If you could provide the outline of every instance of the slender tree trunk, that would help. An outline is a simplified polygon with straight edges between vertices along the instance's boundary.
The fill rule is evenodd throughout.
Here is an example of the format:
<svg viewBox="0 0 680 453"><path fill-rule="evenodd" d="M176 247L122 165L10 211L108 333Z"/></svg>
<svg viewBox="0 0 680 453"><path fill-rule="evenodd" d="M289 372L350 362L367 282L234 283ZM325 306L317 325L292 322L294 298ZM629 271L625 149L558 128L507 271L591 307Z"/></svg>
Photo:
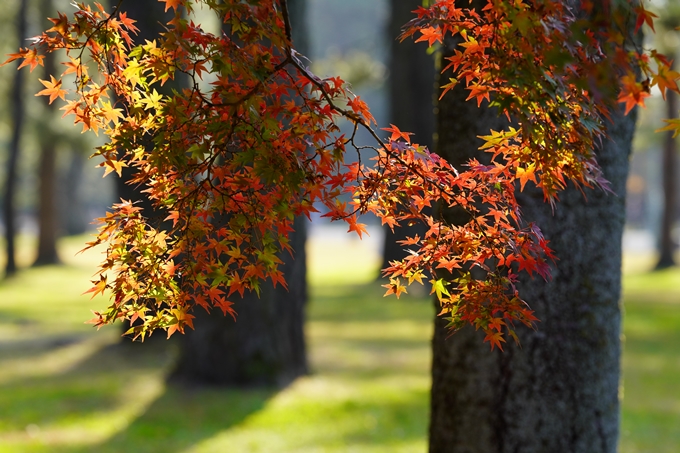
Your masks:
<svg viewBox="0 0 680 453"><path fill-rule="evenodd" d="M81 183L83 176L84 164L87 159L83 151L76 143L73 150L71 150L68 168L62 181L63 191L60 195L61 206L60 211L63 214L60 216L61 224L64 234L68 236L81 234L87 231L87 227L88 223L86 211L80 192Z"/></svg>
<svg viewBox="0 0 680 453"><path fill-rule="evenodd" d="M504 352L490 351L480 332L468 327L449 337L444 319L436 318L433 345L431 412L429 448L430 453L453 452L478 453L510 452L533 453L575 453L616 452L619 429L620 335L621 314L620 307L621 238L625 217L625 187L635 116L615 114L608 130L609 138L597 152L599 162L616 195L608 195L600 191L587 191L587 201L578 190L571 188L561 194L554 215L537 189L527 189L519 198L525 218L539 225L559 258L552 280L523 278L519 288L522 296L531 306L540 320L535 331L525 328L516 329L522 345L506 344ZM438 119L439 140L437 152L456 165L478 154L479 141L476 137L502 125L495 112L464 101L466 93L458 90L440 100ZM444 48L443 57L450 55L454 45L450 40ZM446 212L448 219L455 222L460 213Z"/></svg>
<svg viewBox="0 0 680 453"><path fill-rule="evenodd" d="M48 127L41 133L40 142L41 149L40 153L38 174L39 178L38 199L38 245L37 256L33 266L55 264L60 262L56 245L58 234L58 218L56 202L56 141L54 135ZM50 75L54 75L56 71L53 53L45 55L44 63L45 79L49 80ZM41 17L49 17L52 11L52 0L41 0ZM45 97L45 117L48 121L53 116L56 104L49 104Z"/></svg>
<svg viewBox="0 0 680 453"><path fill-rule="evenodd" d="M297 218L290 240L296 256L285 253L280 258L285 262L282 269L288 284L288 291L280 286L275 288L268 282L263 284L260 297L250 293L238 301L235 309L239 313L236 321L216 310L209 314L199 307L195 311L194 330L190 330L180 338L180 355L176 368L171 376L171 380L187 383L240 387L265 386L282 388L308 371L304 330L305 310L307 295L305 245L306 239L306 218ZM305 4L303 0L288 0L296 49L302 53L306 53L307 38L304 26Z"/></svg>
<svg viewBox="0 0 680 453"><path fill-rule="evenodd" d="M676 170L677 172L676 140L673 135L673 131L668 131L665 136L663 149L662 170L662 175L664 199L660 235L659 248L660 256L655 268L658 269L664 269L675 265L675 260L673 255L676 248L676 244L672 236L672 231L676 216L677 195ZM678 95L670 90L667 90L667 99L666 104L667 110L666 115L669 119L677 117L678 109ZM675 69L675 55L672 53L667 56L673 61L673 69Z"/></svg>
<svg viewBox="0 0 680 453"><path fill-rule="evenodd" d="M15 252L16 221L14 200L17 180L17 169L20 150L20 143L24 120L24 107L23 94L24 80L22 71L15 71L11 101L11 110L13 122L13 126L8 158L4 198L4 214L7 261L4 274L8 277L16 273L17 270ZM28 0L20 0L17 17L17 34L19 42L22 46L27 33L26 14Z"/></svg>
<svg viewBox="0 0 680 453"><path fill-rule="evenodd" d="M390 40L389 85L389 103L390 123L397 125L400 129L414 134L413 141L432 149L435 124L434 108L435 66L434 56L426 54L426 43L415 44L411 39L400 43L397 39L404 24L414 17L412 11L422 4L421 0L390 0L391 16L388 28L388 39ZM390 261L403 259L406 255L403 247L396 242L417 235L423 237L426 229L421 223L411 226L397 227L394 232L388 227L384 228L385 236L382 268L388 267Z"/></svg>

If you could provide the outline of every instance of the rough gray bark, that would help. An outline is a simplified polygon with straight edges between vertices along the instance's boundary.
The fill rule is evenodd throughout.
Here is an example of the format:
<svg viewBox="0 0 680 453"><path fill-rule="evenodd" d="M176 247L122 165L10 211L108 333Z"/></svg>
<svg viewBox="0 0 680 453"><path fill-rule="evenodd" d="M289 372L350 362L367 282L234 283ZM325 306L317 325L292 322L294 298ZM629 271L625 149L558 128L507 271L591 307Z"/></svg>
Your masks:
<svg viewBox="0 0 680 453"><path fill-rule="evenodd" d="M615 115L608 131L611 138L597 151L599 163L617 195L608 195L600 191L587 190L587 201L580 192L571 188L561 194L554 215L537 190L528 190L519 198L526 220L538 222L559 259L551 281L524 278L520 285L521 296L531 305L540 321L535 332L526 328L516 329L523 345L506 344L505 352L491 351L480 333L466 327L448 339L444 321L437 318L433 341L430 452L483 453L503 452L540 453L588 453L616 451L619 427L620 339L620 291L621 241L625 210L625 183L635 118L632 114L626 117ZM456 164L478 154L479 141L476 137L500 125L496 113L464 101L466 95L460 89L439 102L438 128L439 134L438 153ZM443 55L451 50L450 42ZM455 220L457 213L448 213Z"/></svg>
<svg viewBox="0 0 680 453"><path fill-rule="evenodd" d="M282 270L288 284L288 291L280 286L275 288L268 282L263 285L260 297L250 293L240 300L235 294L229 299L236 302L235 308L238 313L236 322L229 316L225 317L219 310L209 314L199 307L195 311L194 330L190 330L180 338L180 357L170 379L185 383L241 387L261 386L282 388L308 371L304 331L305 309L307 294L305 246L306 236L306 218L297 218L294 225L295 231L290 238L295 257L285 253L280 257L284 262ZM302 27L306 3L302 0L288 1L296 48L305 55L306 36Z"/></svg>
<svg viewBox="0 0 680 453"><path fill-rule="evenodd" d="M23 128L25 111L23 98L24 84L24 79L22 71L16 71L14 75L13 86L11 98L12 133L7 164L4 197L4 217L7 261L5 267L5 276L9 277L16 273L17 269L15 258L15 247L16 221L14 200L17 181L17 169L20 150L20 141ZM28 0L20 0L16 21L18 41L23 45L27 34L26 14Z"/></svg>
<svg viewBox="0 0 680 453"><path fill-rule="evenodd" d="M404 24L414 17L412 11L422 4L422 0L390 0L391 15L387 31L390 44L389 79L388 78L390 123L397 125L401 130L413 133L413 141L432 149L435 124L434 109L434 91L436 78L434 57L426 53L427 43L414 43L412 38L400 43L397 39ZM423 238L426 229L422 224L399 227L393 233L389 227L384 227L385 235L382 268L388 267L390 261L403 259L406 255L403 247L396 242L417 234Z"/></svg>

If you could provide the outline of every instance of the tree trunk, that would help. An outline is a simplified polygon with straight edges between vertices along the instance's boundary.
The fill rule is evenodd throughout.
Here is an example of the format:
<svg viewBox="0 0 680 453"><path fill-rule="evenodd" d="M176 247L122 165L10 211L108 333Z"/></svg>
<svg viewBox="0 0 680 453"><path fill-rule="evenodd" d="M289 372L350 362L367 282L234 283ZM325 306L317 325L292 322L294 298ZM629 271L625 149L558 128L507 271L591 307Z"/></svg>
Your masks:
<svg viewBox="0 0 680 453"><path fill-rule="evenodd" d="M676 216L677 193L676 174L677 165L676 148L676 141L673 131L667 131L665 137L663 149L662 172L663 190L664 198L659 245L660 257L654 269L662 269L674 266L675 262L673 254L676 248L676 244L672 236L672 231ZM677 117L678 109L678 97L676 93L667 89L666 114L668 119ZM669 53L668 58L673 62L673 71L675 68L675 57L674 53Z"/></svg>
<svg viewBox="0 0 680 453"><path fill-rule="evenodd" d="M37 256L33 266L56 264L60 262L56 245L58 234L58 221L56 201L56 141L54 135L48 127L40 135L40 153L38 173L39 178L38 199L38 245ZM50 53L45 56L44 63L45 80L49 80L49 76L56 73L54 54ZM48 17L52 12L52 0L42 0L40 5L41 17ZM48 123L54 114L56 103L49 104L47 98L43 98L45 102L44 116Z"/></svg>
<svg viewBox="0 0 680 453"><path fill-rule="evenodd" d="M125 1L119 4L121 9L128 17L136 21L135 26L139 29L138 33L131 35L136 45L157 39L159 34L165 31L163 26L171 16L171 12L164 11L164 3L153 0ZM129 184L136 171L133 167L122 167L121 177L115 177L116 204L122 200L131 201L138 207L142 208L142 213L153 227L160 227L167 214L154 209L153 204L146 194L141 192L147 187ZM168 94L170 89L177 84L170 82L156 89L162 94ZM126 320L121 323L122 332L126 332L131 328L130 323ZM109 0L109 7L113 8L119 5L118 0ZM126 342L132 339L132 336L123 336L122 341ZM161 335L151 337L155 342ZM119 153L124 154L126 150L120 149Z"/></svg>
<svg viewBox="0 0 680 453"><path fill-rule="evenodd" d="M291 245L295 252L294 258L285 252L281 258L284 262L282 270L288 284L288 291L280 286L275 288L268 282L262 285L261 295L248 294L236 304L235 309L239 313L236 321L217 310L209 314L199 307L195 311L194 330L190 330L180 338L180 357L171 378L180 382L237 387L265 386L282 388L308 371L304 330L305 308L307 297L305 243L306 239L306 218L296 218L294 227L295 231L291 236ZM305 4L303 0L288 0L296 50L306 54L307 37L304 26Z"/></svg>
<svg viewBox="0 0 680 453"><path fill-rule="evenodd" d="M120 8L125 11L129 17L137 21L135 25L139 30L138 34L132 35L135 44L142 44L146 41L157 39L159 34L165 31L162 25L171 17L170 12L164 11L165 4L154 0L139 1L123 1ZM122 170L122 176L116 178L116 185L117 203L121 200L130 200L143 209L143 215L153 222L160 224L167 215L155 211L149 198L141 191L146 188L128 184L136 170L125 166ZM169 82L162 87L156 87L161 94L170 94L170 89L177 85ZM118 6L118 0L110 0L110 7Z"/></svg>
<svg viewBox="0 0 680 453"><path fill-rule="evenodd" d="M11 100L11 110L13 122L12 134L7 165L4 200L4 216L7 260L5 268L5 276L10 278L17 270L15 252L16 221L14 201L17 179L17 169L20 150L20 143L24 120L24 105L23 94L24 80L22 71L15 71ZM19 10L17 14L17 31L18 41L22 45L27 34L26 13L28 0L21 0L19 4Z"/></svg>
<svg viewBox="0 0 680 453"><path fill-rule="evenodd" d="M295 223L295 229L290 242L296 253L294 258L287 254L281 257L284 262L283 271L289 286L288 291L279 285L275 290L270 283L263 284L260 297L249 293L234 306L238 314L236 321L216 310L209 314L199 307L195 311L194 330L189 330L181 339L181 354L171 379L186 383L191 383L237 387L266 386L283 387L307 372L306 349L304 335L304 310L307 298L305 249L306 219L298 218Z"/></svg>
<svg viewBox="0 0 680 453"><path fill-rule="evenodd" d="M389 105L390 123L397 125L401 130L413 133L413 141L432 149L435 124L434 110L435 64L434 57L426 53L427 45L423 43L415 44L411 38L400 43L396 38L400 34L402 26L414 17L412 11L422 4L422 0L390 0L391 16L388 27L388 39L390 40L389 85ZM406 255L403 247L396 242L417 235L423 237L426 230L425 226L419 223L413 226L397 227L394 232L388 227L384 227L385 236L382 268L388 267L390 261L403 259Z"/></svg>
<svg viewBox="0 0 680 453"><path fill-rule="evenodd" d="M536 332L526 328L517 328L522 347L511 344L504 345L505 352L491 351L480 332L468 327L449 337L444 319L436 318L433 345L431 412L429 448L431 453L449 452L482 453L503 452L540 453L588 453L616 451L619 428L620 342L620 293L621 239L625 216L625 185L635 117L616 114L608 128L609 138L597 152L599 163L617 196L594 190L587 191L587 201L578 190L570 188L560 195L554 215L537 189L528 189L518 197L526 220L539 224L559 258L551 281L523 278L519 288L521 295L535 311L539 321ZM467 94L460 90L446 95L439 104L438 125L439 135L438 152L455 165L479 154L480 141L476 137L503 125L494 112L464 101ZM454 43L448 42L442 57L450 55ZM453 221L458 213L444 213Z"/></svg>
<svg viewBox="0 0 680 453"><path fill-rule="evenodd" d="M61 204L61 226L65 235L69 236L82 234L86 232L88 227L87 215L80 191L81 183L83 176L84 164L87 158L83 151L78 143L76 143L70 153L70 156L68 169L61 183L64 192L60 194Z"/></svg>

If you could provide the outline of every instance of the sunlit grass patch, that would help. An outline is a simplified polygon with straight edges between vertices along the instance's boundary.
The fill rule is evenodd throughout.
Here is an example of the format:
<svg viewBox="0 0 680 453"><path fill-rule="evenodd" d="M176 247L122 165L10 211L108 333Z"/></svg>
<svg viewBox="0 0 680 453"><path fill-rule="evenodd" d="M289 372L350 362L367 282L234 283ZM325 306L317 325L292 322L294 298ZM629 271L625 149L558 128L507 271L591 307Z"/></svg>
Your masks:
<svg viewBox="0 0 680 453"><path fill-rule="evenodd" d="M626 277L624 284L625 292L625 306L624 329L625 335L623 361L624 393L620 453L674 453L680 450L680 269L669 269L663 271L642 273Z"/></svg>

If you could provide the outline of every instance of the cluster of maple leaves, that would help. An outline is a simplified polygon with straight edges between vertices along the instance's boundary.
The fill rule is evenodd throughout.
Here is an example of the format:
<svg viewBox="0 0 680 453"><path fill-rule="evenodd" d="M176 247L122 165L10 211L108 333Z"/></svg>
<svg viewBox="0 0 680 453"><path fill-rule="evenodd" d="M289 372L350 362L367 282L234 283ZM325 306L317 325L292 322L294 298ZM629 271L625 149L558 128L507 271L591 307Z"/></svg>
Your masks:
<svg viewBox="0 0 680 453"><path fill-rule="evenodd" d="M87 130L104 133L109 141L96 151L107 174L134 167L133 184L142 186L157 210L166 214L165 223L154 225L136 205L124 200L105 215L96 240L87 246L107 243L107 253L91 292L111 294L111 304L92 321L98 326L124 318L134 323L131 332L143 339L155 329L166 329L168 336L192 326L193 308L218 309L235 317L232 296L258 290L265 279L286 286L280 267L280 252L292 252L288 240L295 216L312 214L321 203L332 220L342 220L360 236L366 231L356 215L371 212L392 228L404 223L423 222L429 227L425 235L403 240L411 255L385 269L387 293L402 294L408 285L428 278L453 331L468 322L483 330L492 348L501 346L507 333L514 337L513 321L531 325L537 320L514 286L521 271L549 278L549 261L554 258L537 225L524 224L514 192L532 181L552 204L569 180L580 186L607 188L594 158L595 143L605 138L604 123L619 101L627 111L643 103L651 86L678 91L677 76L663 55L638 49L635 34L644 21L653 27L653 14L638 5L635 31L627 27L627 11L614 12L607 1L599 12L586 0L577 11L555 0L489 0L482 10L458 7L453 0L440 0L418 9L402 35L433 45L455 38L455 51L444 70L453 72L441 95L463 82L471 102L487 103L509 118L508 128L480 137L493 158L488 166L473 160L459 170L415 142L395 125L384 129L392 135L383 142L373 129L375 123L365 103L338 77L322 79L312 74L291 44L286 0L160 0L175 13L158 39L134 46L135 21L117 8L108 14L101 5L75 4L76 12L51 19L54 26L36 38L34 44L9 57L32 69L41 64L45 52L66 51L65 71L44 81L40 94L67 101L63 109ZM465 209L469 222L456 226L426 212L435 203ZM198 3L214 12L223 24L223 33L209 33L191 19ZM159 93L161 85L182 75L190 83L170 95ZM375 141L369 145L356 143L356 131L366 129ZM347 152L359 152L359 162L371 161L371 165L345 164ZM339 124L346 120L355 126L351 135L341 135ZM347 192L353 196L350 203L341 201Z"/></svg>

